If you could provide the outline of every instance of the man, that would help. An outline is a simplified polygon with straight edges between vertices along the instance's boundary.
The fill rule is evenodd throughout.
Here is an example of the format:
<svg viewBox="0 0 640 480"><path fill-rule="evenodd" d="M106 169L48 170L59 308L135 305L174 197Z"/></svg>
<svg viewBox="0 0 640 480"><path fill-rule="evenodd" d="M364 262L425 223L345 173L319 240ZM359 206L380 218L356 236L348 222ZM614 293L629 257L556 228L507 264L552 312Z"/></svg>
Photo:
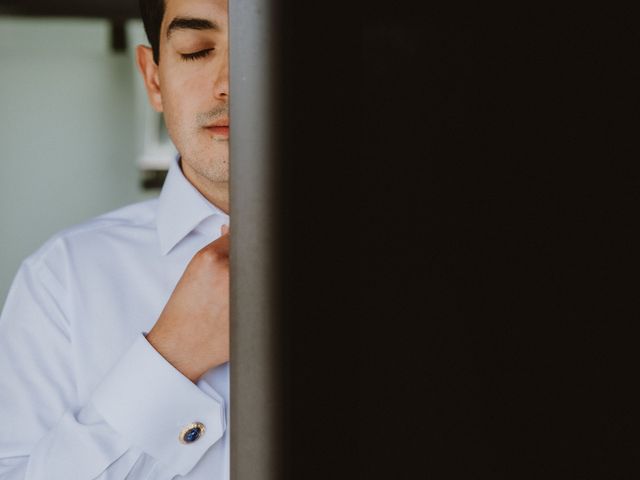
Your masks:
<svg viewBox="0 0 640 480"><path fill-rule="evenodd" d="M221 479L229 477L228 424L229 281L228 76L227 8L224 0L141 0L141 10L151 48L138 46L137 61L153 108L164 114L168 131L181 156L171 167L159 199L139 203L102 216L55 236L23 263L12 286L0 319L0 480L52 480L131 479Z"/></svg>

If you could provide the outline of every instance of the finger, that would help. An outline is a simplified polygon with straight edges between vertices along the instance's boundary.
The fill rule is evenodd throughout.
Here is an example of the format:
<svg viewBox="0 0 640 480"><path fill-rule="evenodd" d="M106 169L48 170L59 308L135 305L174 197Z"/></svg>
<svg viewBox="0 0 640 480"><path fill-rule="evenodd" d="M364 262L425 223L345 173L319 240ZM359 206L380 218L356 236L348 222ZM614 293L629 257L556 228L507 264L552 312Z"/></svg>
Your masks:
<svg viewBox="0 0 640 480"><path fill-rule="evenodd" d="M223 224L221 227L221 234L224 235L228 233L229 231L229 226L227 224Z"/></svg>
<svg viewBox="0 0 640 480"><path fill-rule="evenodd" d="M214 241L209 244L206 248L213 250L219 255L229 257L230 235L226 233Z"/></svg>

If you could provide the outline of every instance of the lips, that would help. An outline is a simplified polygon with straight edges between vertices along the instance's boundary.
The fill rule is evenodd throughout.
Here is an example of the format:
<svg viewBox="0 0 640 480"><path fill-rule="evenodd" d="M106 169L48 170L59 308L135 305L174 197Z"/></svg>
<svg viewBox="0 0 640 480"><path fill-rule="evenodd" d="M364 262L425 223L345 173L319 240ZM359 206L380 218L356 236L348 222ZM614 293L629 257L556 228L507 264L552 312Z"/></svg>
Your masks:
<svg viewBox="0 0 640 480"><path fill-rule="evenodd" d="M206 128L219 127L228 127L229 125L229 120L228 118L224 118L216 121L207 126L206 127Z"/></svg>
<svg viewBox="0 0 640 480"><path fill-rule="evenodd" d="M222 136L229 136L229 123L228 119L222 119L217 121L210 125L205 127L207 130L215 135Z"/></svg>

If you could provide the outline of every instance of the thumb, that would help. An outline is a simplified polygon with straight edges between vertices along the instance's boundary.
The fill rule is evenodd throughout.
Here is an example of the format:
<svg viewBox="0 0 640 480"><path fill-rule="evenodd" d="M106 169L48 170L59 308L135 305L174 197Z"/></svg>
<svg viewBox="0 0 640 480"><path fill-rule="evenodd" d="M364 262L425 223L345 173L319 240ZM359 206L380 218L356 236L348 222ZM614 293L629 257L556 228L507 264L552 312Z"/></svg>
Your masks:
<svg viewBox="0 0 640 480"><path fill-rule="evenodd" d="M209 244L206 248L215 251L219 255L224 257L228 257L229 253L230 237L228 231L228 227L225 233L220 237L214 241Z"/></svg>

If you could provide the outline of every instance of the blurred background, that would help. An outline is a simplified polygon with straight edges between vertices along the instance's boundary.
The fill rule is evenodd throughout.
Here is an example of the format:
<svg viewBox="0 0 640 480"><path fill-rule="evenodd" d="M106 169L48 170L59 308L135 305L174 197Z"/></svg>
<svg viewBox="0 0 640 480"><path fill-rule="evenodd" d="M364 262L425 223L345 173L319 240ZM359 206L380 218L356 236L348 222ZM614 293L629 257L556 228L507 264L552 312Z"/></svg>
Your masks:
<svg viewBox="0 0 640 480"><path fill-rule="evenodd" d="M138 14L136 1L73 1L49 2L23 1L0 1L0 210L0 308L4 303L12 280L21 262L57 231L119 207L157 196L169 162L175 151L166 134L161 116L150 108L134 62L135 45L147 42Z"/></svg>

